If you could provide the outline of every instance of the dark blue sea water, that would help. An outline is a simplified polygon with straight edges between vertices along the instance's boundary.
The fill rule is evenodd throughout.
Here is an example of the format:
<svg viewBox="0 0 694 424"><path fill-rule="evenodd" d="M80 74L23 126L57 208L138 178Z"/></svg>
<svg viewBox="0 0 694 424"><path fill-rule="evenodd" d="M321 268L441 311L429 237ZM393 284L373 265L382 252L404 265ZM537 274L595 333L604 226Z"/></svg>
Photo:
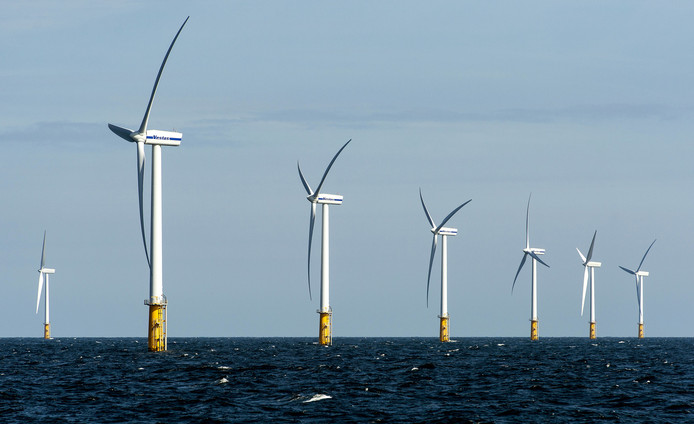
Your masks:
<svg viewBox="0 0 694 424"><path fill-rule="evenodd" d="M333 347L319 347L312 338L182 338L169 340L169 352L146 353L146 339L129 338L108 339L68 338L50 340L9 338L0 340L0 423L89 423L128 422L132 423L321 422L590 422L601 421L625 423L694 421L694 339L684 338L616 339L548 338L535 342L519 338L462 339L445 345L432 338L335 338Z"/></svg>

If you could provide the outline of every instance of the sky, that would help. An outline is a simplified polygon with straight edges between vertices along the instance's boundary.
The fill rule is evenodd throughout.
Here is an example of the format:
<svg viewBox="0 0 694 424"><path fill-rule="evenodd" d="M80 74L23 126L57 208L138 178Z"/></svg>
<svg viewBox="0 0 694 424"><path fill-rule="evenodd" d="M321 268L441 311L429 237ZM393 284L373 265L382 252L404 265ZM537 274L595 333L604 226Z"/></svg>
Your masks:
<svg viewBox="0 0 694 424"><path fill-rule="evenodd" d="M295 166L298 160L310 185L315 188L332 156L349 139L353 140L334 164L322 191L345 196L343 205L330 208L331 301L335 337L437 337L440 288L440 249L434 262L429 307L426 303L426 281L432 235L419 200L419 188L436 223L461 203L473 199L446 224L460 230L448 243L448 305L452 337L530 337L530 267L524 267L512 294L511 288L525 245L526 202L530 193L530 243L546 250L547 268L538 269L539 337L588 336L588 309L580 316L583 268L576 247L585 253L596 230L596 312L598 336L635 337L639 312L633 278L617 267L636 268L651 241L658 239L645 261L644 309L646 337L691 336L694 287L692 280L694 113L693 3L682 1L543 2L401 1L120 2L66 1L7 2L0 17L0 199L0 337L41 337L43 312L35 313L42 236L47 230L46 265L57 269L51 280L51 323L54 337L146 337L149 274L138 223L136 148L109 131L107 123L137 129L165 51L185 17L190 16L168 60L151 113L150 128L183 132L181 147L163 147L163 271L170 337L318 336L319 231L314 236L312 268L313 300L309 300L306 271L309 205Z"/></svg>

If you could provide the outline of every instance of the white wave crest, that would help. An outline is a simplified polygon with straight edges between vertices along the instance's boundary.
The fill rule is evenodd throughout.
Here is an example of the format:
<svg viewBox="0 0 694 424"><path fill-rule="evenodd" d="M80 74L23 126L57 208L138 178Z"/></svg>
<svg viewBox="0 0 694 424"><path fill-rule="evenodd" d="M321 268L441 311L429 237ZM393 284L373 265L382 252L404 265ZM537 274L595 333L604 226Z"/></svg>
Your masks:
<svg viewBox="0 0 694 424"><path fill-rule="evenodd" d="M309 399L304 401L303 403L308 403L322 400L326 399L330 399L333 397L325 394L316 394L311 398Z"/></svg>

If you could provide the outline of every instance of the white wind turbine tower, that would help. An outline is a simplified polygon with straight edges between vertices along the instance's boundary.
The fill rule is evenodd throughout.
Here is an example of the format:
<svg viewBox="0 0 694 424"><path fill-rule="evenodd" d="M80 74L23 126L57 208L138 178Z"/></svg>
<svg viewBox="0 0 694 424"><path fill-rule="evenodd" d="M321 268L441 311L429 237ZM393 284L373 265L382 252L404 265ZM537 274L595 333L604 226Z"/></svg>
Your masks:
<svg viewBox="0 0 694 424"><path fill-rule="evenodd" d="M149 306L148 347L149 351L162 351L167 349L166 311L167 301L163 293L162 270L162 191L161 146L180 146L183 134L169 131L153 130L147 128L151 110L158 84L169 55L179 35L189 18L189 16L181 26L170 45L158 72L145 113L139 128L137 131L108 124L109 128L117 135L129 142L135 142L137 147L137 168L140 223L146 258L150 269L150 296L144 303ZM151 216L150 239L151 244L148 254L143 212L143 191L145 156L144 144L152 146Z"/></svg>
<svg viewBox="0 0 694 424"><path fill-rule="evenodd" d="M593 252L595 239L597 232L596 230L593 237L586 257L584 256L578 248L576 248L580 257L583 262L584 270L582 297L581 308L581 317L583 314L588 278L590 272L590 291L591 295L590 306L590 323L589 335L590 339L596 339L595 301L594 284L595 279L594 274L595 268L601 267L601 262L591 261Z"/></svg>
<svg viewBox="0 0 694 424"><path fill-rule="evenodd" d="M649 247L645 253L636 271L633 271L627 268L620 266L618 267L627 272L635 276L636 284L637 299L639 306L638 338L643 338L644 336L643 301L643 277L649 276L649 272L645 271L641 271L641 267L646 257L656 240L654 240Z"/></svg>
<svg viewBox="0 0 694 424"><path fill-rule="evenodd" d="M45 267L45 257L46 235L46 231L44 231L43 243L39 273L38 289L36 311L38 313L42 289L45 280L45 310L44 333L44 339L50 339L49 301L49 275L55 273L55 269Z"/></svg>
<svg viewBox="0 0 694 424"><path fill-rule="evenodd" d="M537 256L545 254L545 249L539 248L531 248L529 241L529 207L531 198L530 194L527 206L526 215L526 246L523 250L524 254L514 280L512 288L512 292L519 274L525 263L528 256L532 257L532 274L531 297L531 340L538 340L538 327L537 304L537 261L547 267L550 267Z"/></svg>
<svg viewBox="0 0 694 424"><path fill-rule="evenodd" d="M420 199L427 219L431 227L431 231L433 234L433 238L428 271L427 290L427 305L428 307L429 289L432 266L437 244L438 235L442 236L441 282L440 323L440 342L446 342L450 341L449 317L447 305L447 236L457 236L457 228L443 227L458 211L472 200L472 198L456 208L448 215L444 219L439 226L436 226L424 202L420 187Z"/></svg>
<svg viewBox="0 0 694 424"><path fill-rule="evenodd" d="M311 299L310 268L312 237L316 213L316 204L322 204L322 233L321 256L321 284L319 318L319 344L324 345L328 345L332 344L332 311L329 301L329 205L341 205L343 201L343 196L339 195L321 193L320 191L324 183L328 173L336 159L344 149L351 142L351 138L340 148L331 161L326 169L320 182L315 191L311 189L303 175L298 162L297 167L301 181L308 195L307 199L311 204L308 249L308 280L309 294Z"/></svg>

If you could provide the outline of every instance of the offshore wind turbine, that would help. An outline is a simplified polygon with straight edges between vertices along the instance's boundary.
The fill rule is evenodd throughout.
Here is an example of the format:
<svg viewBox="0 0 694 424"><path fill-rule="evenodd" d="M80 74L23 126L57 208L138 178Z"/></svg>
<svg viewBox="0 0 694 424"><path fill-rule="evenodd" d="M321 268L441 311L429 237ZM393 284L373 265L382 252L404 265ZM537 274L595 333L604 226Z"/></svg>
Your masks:
<svg viewBox="0 0 694 424"><path fill-rule="evenodd" d="M473 199L468 200L456 208L448 215L444 219L438 227L434 222L424 202L420 187L420 199L427 219L431 227L431 231L433 234L433 238L428 271L427 290L427 305L428 307L429 289L432 266L437 244L438 235L442 235L441 282L440 323L440 342L446 342L450 341L449 321L450 317L448 313L447 302L447 236L457 236L457 228L443 227L458 211Z"/></svg>
<svg viewBox="0 0 694 424"><path fill-rule="evenodd" d="M143 119L137 131L110 124L107 125L114 133L127 141L136 143L137 151L137 168L140 224L146 259L150 270L150 288L149 297L144 304L149 306L148 321L148 351L163 351L167 349L167 337L166 316L167 300L163 293L162 262L162 191L161 146L179 146L182 139L182 133L148 129L148 123L152 106L159 81L170 53L178 37L189 18L188 16L176 34L171 43L158 72ZM145 157L144 145L152 145L151 215L150 236L150 248L148 253L143 211L143 193Z"/></svg>
<svg viewBox="0 0 694 424"><path fill-rule="evenodd" d="M641 267L646 257L656 240L654 240L646 251L636 271L620 266L618 267L626 272L635 276L636 286L637 299L639 308L638 337L643 339L644 335L643 302L643 278L649 276L649 272L645 271L641 271Z"/></svg>
<svg viewBox="0 0 694 424"><path fill-rule="evenodd" d="M46 235L46 231L44 231L43 244L39 271L38 291L36 309L36 314L38 314L42 289L45 280L45 300L44 304L45 308L44 333L44 339L50 339L49 301L49 275L50 275L55 273L55 269L45 267L45 257Z"/></svg>
<svg viewBox="0 0 694 424"><path fill-rule="evenodd" d="M519 274L525 263L528 256L532 257L532 273L531 296L531 340L538 340L538 327L537 304L537 262L538 262L549 268L549 266L537 256L545 254L545 249L539 248L531 248L529 241L529 209L531 197L530 194L528 201L526 213L526 246L523 250L524 254L514 279L512 287L512 292Z"/></svg>
<svg viewBox="0 0 694 424"><path fill-rule="evenodd" d="M590 292L591 296L590 305L590 310L589 335L590 339L596 339L595 301L594 284L595 279L594 274L595 268L601 267L601 262L591 261L593 252L595 239L597 232L596 230L593 237L587 255L585 257L577 247L576 249L580 257L583 262L584 270L582 297L581 308L581 317L583 314L588 278L590 272Z"/></svg>
<svg viewBox="0 0 694 424"><path fill-rule="evenodd" d="M332 309L329 302L329 205L341 205L343 201L343 196L332 194L321 193L321 189L324 183L329 171L337 158L340 154L351 141L351 138L342 146L332 159L325 171L321 180L315 191L312 190L303 175L297 160L297 167L301 181L308 195L307 200L311 203L308 248L308 283L309 295L312 300L310 274L311 269L310 265L312 238L316 213L316 204L322 204L322 231L321 254L321 283L319 317L319 344L324 345L332 345Z"/></svg>

